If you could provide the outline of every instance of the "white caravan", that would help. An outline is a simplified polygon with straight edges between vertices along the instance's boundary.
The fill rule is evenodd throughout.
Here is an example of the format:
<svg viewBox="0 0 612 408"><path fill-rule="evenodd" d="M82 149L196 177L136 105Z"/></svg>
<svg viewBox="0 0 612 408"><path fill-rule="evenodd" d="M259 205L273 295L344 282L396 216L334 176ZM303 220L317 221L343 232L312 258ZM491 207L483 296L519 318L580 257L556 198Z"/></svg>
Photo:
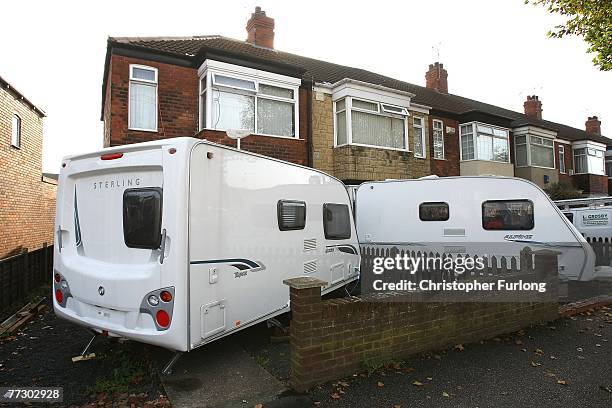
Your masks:
<svg viewBox="0 0 612 408"><path fill-rule="evenodd" d="M55 229L57 236L54 257L54 308L57 315L108 335L128 338L178 351L188 351L289 310L289 288L282 283L283 279L299 276L313 276L329 282L322 292L328 292L358 278L360 258L349 197L342 183L327 174L308 168L192 138L176 138L110 148L97 152L65 158L60 171Z"/></svg>
<svg viewBox="0 0 612 408"><path fill-rule="evenodd" d="M457 253L458 249L472 255L481 255L493 251L502 256L517 256L521 248L529 245L533 250L544 248L562 251L559 261L559 274L565 280L590 280L596 277L594 266L595 256L592 249L581 235L542 190L533 183L524 179L492 176L437 177L429 176L421 179L370 182L359 185L355 194L355 207L356 226L362 250L369 247L388 248L394 246L401 250L420 251L424 250L442 253Z"/></svg>

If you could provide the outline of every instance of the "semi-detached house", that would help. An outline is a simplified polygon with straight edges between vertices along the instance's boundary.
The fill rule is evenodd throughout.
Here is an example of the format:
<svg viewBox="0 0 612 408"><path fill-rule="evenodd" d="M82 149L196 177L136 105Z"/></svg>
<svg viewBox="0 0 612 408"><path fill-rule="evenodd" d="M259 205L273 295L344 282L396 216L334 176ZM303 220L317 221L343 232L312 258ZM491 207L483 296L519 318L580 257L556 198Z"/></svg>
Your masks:
<svg viewBox="0 0 612 408"><path fill-rule="evenodd" d="M235 141L227 137L226 130L245 129L252 134L241 142L242 149L323 170L349 183L390 178L412 178L435 174L442 176L486 174L515 175L527 178L543 186L558 180L570 180L588 194L608 194L607 177L604 168L604 151L612 141L600 135L598 118L590 118L585 131L543 120L541 103L536 96L528 97L523 114L448 93L448 73L441 63L431 64L426 74L426 86L419 86L357 68L348 67L284 52L274 49L274 20L257 7L247 23L247 41L241 41L216 35L188 37L109 38L104 73L102 99L102 119L104 123L104 146L111 146L177 136L195 136L235 147Z"/></svg>

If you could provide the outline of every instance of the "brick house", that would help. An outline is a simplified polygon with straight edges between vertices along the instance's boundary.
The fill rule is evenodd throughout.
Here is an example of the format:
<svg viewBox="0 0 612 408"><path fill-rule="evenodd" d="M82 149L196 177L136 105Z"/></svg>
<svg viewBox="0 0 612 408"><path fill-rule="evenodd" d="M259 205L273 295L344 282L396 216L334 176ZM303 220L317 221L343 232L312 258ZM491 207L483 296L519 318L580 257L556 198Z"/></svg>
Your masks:
<svg viewBox="0 0 612 408"><path fill-rule="evenodd" d="M55 210L56 181L42 174L43 122L46 114L0 76L0 204L0 227L2 231L0 238L0 259L20 253L25 249L34 250L42 247L44 243L52 244L54 239L53 230Z"/></svg>
<svg viewBox="0 0 612 408"><path fill-rule="evenodd" d="M274 50L274 20L258 7L246 24L247 40L241 41L215 35L189 37L109 38L103 83L102 119L104 123L104 145L109 146L174 136L194 136L229 145L236 145L226 134L227 129L246 129L252 134L241 142L243 149L323 170L349 183L390 178L411 178L434 174L441 176L491 174L525 177L541 185L567 177L588 193L604 193L602 172L581 154L612 142L602 136L543 120L527 111L533 105L527 101L524 114L448 93L448 71L439 63L431 64L426 74L426 86L419 86L367 71ZM582 172L572 175L574 149ZM565 164L563 169L558 165L560 156ZM513 142L515 132L519 142L516 147Z"/></svg>

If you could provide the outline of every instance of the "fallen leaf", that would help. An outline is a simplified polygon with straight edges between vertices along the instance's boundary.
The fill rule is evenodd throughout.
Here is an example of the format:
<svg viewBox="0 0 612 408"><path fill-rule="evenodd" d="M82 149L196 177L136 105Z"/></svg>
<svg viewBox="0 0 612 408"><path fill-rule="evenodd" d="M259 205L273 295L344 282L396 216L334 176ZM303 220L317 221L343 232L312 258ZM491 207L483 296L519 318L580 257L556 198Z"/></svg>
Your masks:
<svg viewBox="0 0 612 408"><path fill-rule="evenodd" d="M523 344L522 340L518 339L516 341L515 339L515 344L517 345L521 345Z"/></svg>
<svg viewBox="0 0 612 408"><path fill-rule="evenodd" d="M579 347L576 349L578 352L583 352L583 348Z"/></svg>
<svg viewBox="0 0 612 408"><path fill-rule="evenodd" d="M341 398L339 394L337 393L332 393L331 396L332 399L337 400Z"/></svg>
<svg viewBox="0 0 612 408"><path fill-rule="evenodd" d="M567 385L567 382L564 380L557 380L557 383L561 385Z"/></svg>
<svg viewBox="0 0 612 408"><path fill-rule="evenodd" d="M263 408L263 404L259 403L260 404L257 404L253 407L256 408Z"/></svg>
<svg viewBox="0 0 612 408"><path fill-rule="evenodd" d="M532 361L531 360L531 364L534 368L535 367L541 366L541 363L536 362Z"/></svg>
<svg viewBox="0 0 612 408"><path fill-rule="evenodd" d="M429 381L432 381L433 379L433 377L427 377L425 378Z"/></svg>
<svg viewBox="0 0 612 408"><path fill-rule="evenodd" d="M436 354L433 355L434 359L441 360L442 357L440 355Z"/></svg>
<svg viewBox="0 0 612 408"><path fill-rule="evenodd" d="M377 384L378 387L380 388L384 387L384 383L379 381Z"/></svg>
<svg viewBox="0 0 612 408"><path fill-rule="evenodd" d="M544 351L538 348L535 350L535 354L542 355L544 355Z"/></svg>
<svg viewBox="0 0 612 408"><path fill-rule="evenodd" d="M397 404L392 407L394 408L402 408L402 406L398 404Z"/></svg>
<svg viewBox="0 0 612 408"><path fill-rule="evenodd" d="M344 387L349 387L349 384L347 382L343 381L339 381L338 384L339 385L343 386Z"/></svg>
<svg viewBox="0 0 612 408"><path fill-rule="evenodd" d="M465 349L463 345L461 344L459 344L455 346L455 350L460 351L464 351Z"/></svg>
<svg viewBox="0 0 612 408"><path fill-rule="evenodd" d="M552 355L550 355L550 359L556 359L556 357Z"/></svg>
<svg viewBox="0 0 612 408"><path fill-rule="evenodd" d="M447 392L443 391L445 392L442 392L442 396L444 397L449 398L450 396Z"/></svg>
<svg viewBox="0 0 612 408"><path fill-rule="evenodd" d="M321 402L319 401L315 401L313 405L318 407L319 406L321 405Z"/></svg>
<svg viewBox="0 0 612 408"><path fill-rule="evenodd" d="M522 348L521 351L523 352L527 352L527 349L526 348Z"/></svg>
<svg viewBox="0 0 612 408"><path fill-rule="evenodd" d="M412 385L417 386L423 386L423 383L417 380L416 380L412 382Z"/></svg>
<svg viewBox="0 0 612 408"><path fill-rule="evenodd" d="M392 369L399 370L401 367L401 363L397 362L392 362L391 365L394 368Z"/></svg>

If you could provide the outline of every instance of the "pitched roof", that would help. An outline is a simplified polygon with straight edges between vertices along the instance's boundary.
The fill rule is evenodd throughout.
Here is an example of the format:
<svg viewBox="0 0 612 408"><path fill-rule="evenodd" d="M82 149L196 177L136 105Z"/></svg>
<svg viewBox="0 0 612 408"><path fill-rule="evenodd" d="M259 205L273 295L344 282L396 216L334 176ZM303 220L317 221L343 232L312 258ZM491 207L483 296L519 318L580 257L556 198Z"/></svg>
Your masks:
<svg viewBox="0 0 612 408"><path fill-rule="evenodd" d="M0 87L4 88L8 91L13 93L20 100L34 111L41 117L46 117L45 111L40 108L33 103L28 99L19 91L3 78L0 75Z"/></svg>
<svg viewBox="0 0 612 408"><path fill-rule="evenodd" d="M399 80L362 69L345 66L254 45L245 41L241 41L217 35L206 36L176 37L109 37L109 47L115 45L158 52L184 58L194 58L204 50L210 51L227 52L243 57L297 68L303 72L303 78L318 82L334 83L343 79L348 78L416 94L412 100L416 103L425 105L437 110L459 115L471 112L480 112L508 119L514 127L527 124L557 131L558 137L571 141L588 139L612 145L612 140L606 137L591 134L579 129L549 121L533 119L521 113L453 94L444 94L432 89Z"/></svg>

